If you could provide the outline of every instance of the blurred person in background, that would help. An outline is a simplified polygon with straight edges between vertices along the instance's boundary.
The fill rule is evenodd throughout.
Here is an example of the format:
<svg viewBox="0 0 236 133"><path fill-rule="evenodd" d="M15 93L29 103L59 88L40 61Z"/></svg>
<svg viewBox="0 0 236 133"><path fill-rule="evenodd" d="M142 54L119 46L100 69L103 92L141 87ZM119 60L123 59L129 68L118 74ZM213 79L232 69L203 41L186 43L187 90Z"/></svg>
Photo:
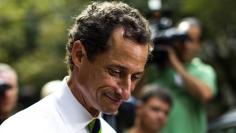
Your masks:
<svg viewBox="0 0 236 133"><path fill-rule="evenodd" d="M40 96L41 98L41 99L55 92L60 90L61 88L62 90L62 81L58 80L54 80L52 81L47 82L43 87L42 87Z"/></svg>
<svg viewBox="0 0 236 133"><path fill-rule="evenodd" d="M153 85L146 85L143 89L144 91L142 95L141 100L137 105L136 115L135 122L134 126L125 133L159 133L161 130L166 124L168 120L168 116L172 106L172 98L170 94L167 90L162 89L157 85L155 84L151 84Z"/></svg>
<svg viewBox="0 0 236 133"><path fill-rule="evenodd" d="M136 106L138 101L134 96L131 96L128 100L122 103L123 104L119 107L118 114L116 116L116 124L117 132L122 133L120 132L124 132L127 129L131 128L134 124L135 114L136 110Z"/></svg>
<svg viewBox="0 0 236 133"><path fill-rule="evenodd" d="M6 119L10 116L12 115L15 110L17 102L18 96L18 82L17 75L14 69L8 65L6 64L0 63L0 124Z"/></svg>
<svg viewBox="0 0 236 133"><path fill-rule="evenodd" d="M216 84L216 75L214 69L209 65L202 62L197 56L200 51L201 46L200 41L202 29L199 21L195 18L184 18L178 25L177 30L188 33L189 40L187 40L182 43L177 43L170 45L162 46L162 49L167 52L167 64L161 67L157 65L150 65L145 76L145 82L150 83L156 82L161 86L168 89L171 93L173 97L173 109L170 114L169 120L167 125L161 133L206 133L207 129L207 124L205 106L213 97L216 93L217 89Z"/></svg>
<svg viewBox="0 0 236 133"><path fill-rule="evenodd" d="M116 114L118 109L122 102L128 100L137 83L143 75L148 56L150 52L151 43L150 36L150 32L147 20L137 10L122 2L93 2L79 15L77 16L74 24L69 31L69 38L67 46L67 53L66 58L69 71L69 76L65 77L62 84L62 89L44 98L35 104L4 121L0 128L0 133L10 133L14 132L31 133L105 133L116 133L101 117L101 112L108 114Z"/></svg>

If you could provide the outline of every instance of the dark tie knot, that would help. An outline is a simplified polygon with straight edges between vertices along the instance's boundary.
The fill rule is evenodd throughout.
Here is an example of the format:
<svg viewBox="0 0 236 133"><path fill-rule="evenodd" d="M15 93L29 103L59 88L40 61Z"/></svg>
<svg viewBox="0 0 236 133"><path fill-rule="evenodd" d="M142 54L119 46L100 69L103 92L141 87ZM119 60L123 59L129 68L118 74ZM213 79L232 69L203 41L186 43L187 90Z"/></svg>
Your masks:
<svg viewBox="0 0 236 133"><path fill-rule="evenodd" d="M90 132L91 133L101 133L101 123L99 119L97 118L93 120L88 124L88 128Z"/></svg>

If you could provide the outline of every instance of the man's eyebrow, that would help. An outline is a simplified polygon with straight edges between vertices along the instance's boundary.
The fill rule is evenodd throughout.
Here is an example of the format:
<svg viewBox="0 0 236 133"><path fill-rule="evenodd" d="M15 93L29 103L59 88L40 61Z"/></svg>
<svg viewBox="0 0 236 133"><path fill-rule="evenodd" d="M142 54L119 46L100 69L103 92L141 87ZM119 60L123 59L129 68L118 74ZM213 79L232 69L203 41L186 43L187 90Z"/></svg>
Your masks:
<svg viewBox="0 0 236 133"><path fill-rule="evenodd" d="M118 68L122 70L123 71L128 71L128 68L124 66L115 64L110 64L112 65L108 65L108 67Z"/></svg>
<svg viewBox="0 0 236 133"><path fill-rule="evenodd" d="M139 75L143 76L144 72L139 72L135 73L135 75Z"/></svg>
<svg viewBox="0 0 236 133"><path fill-rule="evenodd" d="M108 67L118 68L123 71L128 71L128 68L124 66L116 64L110 64L112 65L108 65ZM144 74L144 70L139 72L133 73L136 75L143 75Z"/></svg>

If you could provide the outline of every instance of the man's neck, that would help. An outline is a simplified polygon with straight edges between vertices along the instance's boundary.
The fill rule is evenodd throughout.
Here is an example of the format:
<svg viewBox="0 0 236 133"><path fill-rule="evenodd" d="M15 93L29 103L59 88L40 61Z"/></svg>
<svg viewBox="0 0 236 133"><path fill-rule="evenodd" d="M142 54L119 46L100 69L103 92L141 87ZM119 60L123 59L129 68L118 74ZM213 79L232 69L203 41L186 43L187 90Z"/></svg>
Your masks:
<svg viewBox="0 0 236 133"><path fill-rule="evenodd" d="M130 129L128 133L157 133L155 132L151 132L140 127L136 126L134 126L134 127Z"/></svg>
<svg viewBox="0 0 236 133"><path fill-rule="evenodd" d="M0 126L2 122L7 119L10 115L10 113L0 113Z"/></svg>
<svg viewBox="0 0 236 133"><path fill-rule="evenodd" d="M94 117L96 117L101 113L93 107L89 105L88 101L87 101L83 95L83 93L80 89L82 88L77 88L78 85L74 84L77 82L73 81L74 80L70 75L70 78L68 80L68 85L73 95L82 106Z"/></svg>
<svg viewBox="0 0 236 133"><path fill-rule="evenodd" d="M134 127L131 128L128 133L158 133L156 131L152 131L147 129L143 124L142 126L140 119L136 119L135 122Z"/></svg>
<svg viewBox="0 0 236 133"><path fill-rule="evenodd" d="M133 127L130 129L129 129L128 133L141 133L137 128L135 125L134 127Z"/></svg>

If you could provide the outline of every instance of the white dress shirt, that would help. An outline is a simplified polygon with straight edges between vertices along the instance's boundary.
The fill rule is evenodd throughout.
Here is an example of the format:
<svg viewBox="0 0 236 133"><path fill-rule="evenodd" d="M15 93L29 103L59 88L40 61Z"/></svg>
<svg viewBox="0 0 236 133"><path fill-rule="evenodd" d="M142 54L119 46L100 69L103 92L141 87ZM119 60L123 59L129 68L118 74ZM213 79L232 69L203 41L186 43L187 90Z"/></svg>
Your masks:
<svg viewBox="0 0 236 133"><path fill-rule="evenodd" d="M62 89L58 89L58 91L48 96L26 109L14 115L1 124L0 129L0 133L89 133L87 129L87 125L94 119L90 114L75 98L71 92L67 84L66 77L63 81ZM99 118L101 122L102 133L116 133L112 127L99 115L98 119Z"/></svg>

